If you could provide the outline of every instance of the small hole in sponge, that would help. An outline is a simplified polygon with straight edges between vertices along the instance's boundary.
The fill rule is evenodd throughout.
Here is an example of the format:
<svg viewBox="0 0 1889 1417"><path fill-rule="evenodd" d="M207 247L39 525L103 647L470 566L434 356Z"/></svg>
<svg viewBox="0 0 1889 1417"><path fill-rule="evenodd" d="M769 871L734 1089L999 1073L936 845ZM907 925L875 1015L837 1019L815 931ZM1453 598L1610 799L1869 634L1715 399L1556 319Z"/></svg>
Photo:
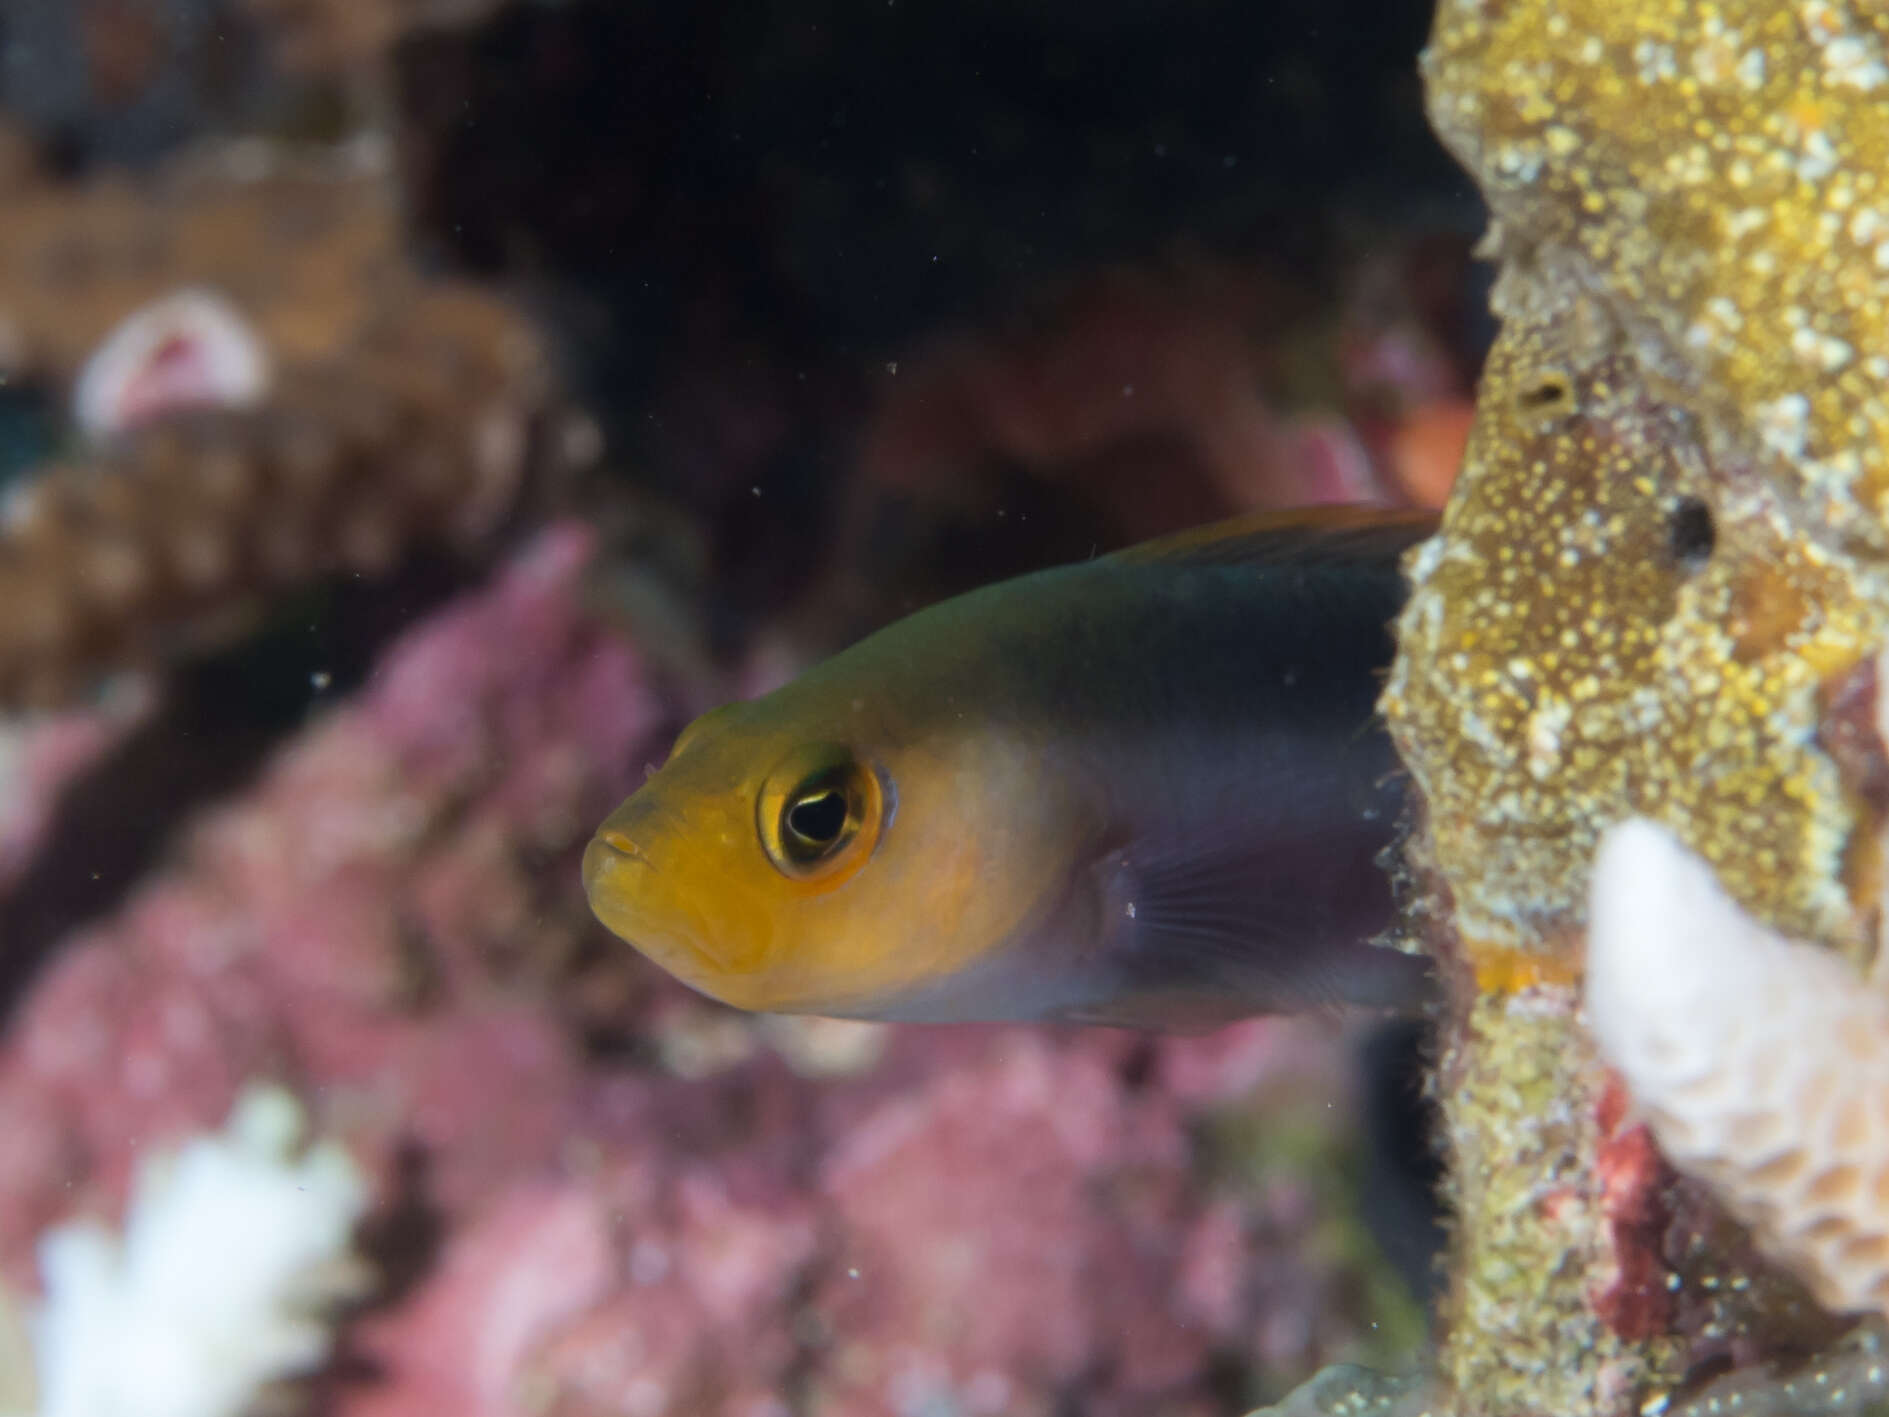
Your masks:
<svg viewBox="0 0 1889 1417"><path fill-rule="evenodd" d="M1542 371L1516 394L1516 403L1522 414L1539 425L1548 425L1565 418L1575 412L1575 398L1572 382L1566 374L1558 370Z"/></svg>
<svg viewBox="0 0 1889 1417"><path fill-rule="evenodd" d="M1702 570L1716 549L1716 530L1712 512L1706 503L1696 497L1684 497L1676 503L1669 514L1667 523L1668 545L1671 556L1681 566L1690 571Z"/></svg>

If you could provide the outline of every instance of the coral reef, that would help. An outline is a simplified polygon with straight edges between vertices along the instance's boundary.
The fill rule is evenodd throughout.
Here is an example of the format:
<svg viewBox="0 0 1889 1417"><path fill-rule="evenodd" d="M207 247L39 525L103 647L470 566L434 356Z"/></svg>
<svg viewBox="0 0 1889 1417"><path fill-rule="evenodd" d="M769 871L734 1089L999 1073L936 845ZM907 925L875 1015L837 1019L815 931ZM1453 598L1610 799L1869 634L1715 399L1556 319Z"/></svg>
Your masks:
<svg viewBox="0 0 1889 1417"><path fill-rule="evenodd" d="M945 331L903 352L876 384L837 517L838 542L818 610L870 625L870 609L886 600L906 607L992 579L1260 508L1340 502L1438 506L1446 495L1467 429L1466 358L1379 268L1347 272L1356 289L1336 304L1299 289L1264 262L1235 263L1196 258L1107 268L1069 280L1000 320Z"/></svg>
<svg viewBox="0 0 1889 1417"><path fill-rule="evenodd" d="M1589 870L1603 830L1629 815L1650 818L1707 861L1740 910L1778 931L1866 962L1874 946L1883 801L1867 755L1842 749L1851 675L1889 628L1880 471L1889 342L1889 269L1876 256L1885 144L1881 15L1838 4L1517 3L1445 0L1423 63L1434 124L1488 197L1501 329L1485 372L1464 466L1438 538L1419 552L1384 707L1425 807L1409 860L1433 907L1420 926L1457 981L1438 1087L1447 1115L1458 1239L1441 1370L1443 1405L1461 1413L1615 1414L1667 1396L1716 1361L1759 1365L1813 1334L1755 1259L1718 1241L1700 1183L1737 1170L1740 1142L1710 1161L1678 1144L1674 1158L1698 1176L1675 1183L1595 1056L1578 1009ZM1815 1214L1766 1217L1762 1235L1796 1234ZM1855 1296L1812 1266L1804 1274L1831 1298ZM1814 1211L1827 1198L1813 1186L1794 1194Z"/></svg>
<svg viewBox="0 0 1889 1417"><path fill-rule="evenodd" d="M285 366L339 357L365 328L423 282L402 250L398 196L383 145L367 140L336 148L296 149L257 141L222 142L179 156L148 177L109 172L80 183L50 181L23 155L0 166L9 219L0 228L0 365L11 379L37 379L64 389L109 333L133 312L185 287L215 290L255 329L273 364Z"/></svg>
<svg viewBox="0 0 1889 1417"><path fill-rule="evenodd" d="M131 429L117 446L87 462L42 469L13 493L0 536L0 698L57 702L103 669L162 659L227 634L242 615L327 575L385 573L422 543L479 546L515 506L532 470L563 456L537 338L501 303L471 291L442 287L394 303L331 360L285 368L268 400L259 408L180 412Z"/></svg>
<svg viewBox="0 0 1889 1417"><path fill-rule="evenodd" d="M106 669L155 664L226 641L292 592L328 576L385 573L428 545L482 551L526 489L596 452L596 432L560 405L542 333L507 301L470 285L423 278L402 252L394 194L383 163L351 168L345 159L219 145L137 183L120 177L61 187L22 177L0 245L0 342L9 376L59 394L70 387L79 426L96 441L10 488L0 546L0 702L62 703Z"/></svg>
<svg viewBox="0 0 1889 1417"><path fill-rule="evenodd" d="M1586 1004L1591 1029L1606 1061L1619 1070L1668 1158L1698 1178L1756 1231L1760 1243L1806 1279L1817 1298L1833 1310L1889 1313L1889 1166L1878 1128L1884 1084L1873 1068L1889 1027L1889 1000L1867 986L1854 967L1831 951L1780 937L1737 909L1706 865L1651 822L1633 818L1609 831L1595 864L1589 917Z"/></svg>
<svg viewBox="0 0 1889 1417"><path fill-rule="evenodd" d="M332 1413L1118 1413L1197 1417L1283 1390L1326 1360L1402 1361L1422 1321L1356 1216L1356 1105L1342 1074L1354 1042L1325 1023L1261 1022L1195 1041L984 1030L913 1033L734 1018L654 979L589 924L570 850L700 698L785 673L781 609L831 570L859 583L856 603L811 605L804 643L826 643L936 591L1250 505L1364 494L1436 503L1455 468L1477 338L1459 329L1464 234L1444 238L1429 306L1413 309L1405 244L1372 235L1372 290L1348 291L1355 250L1301 234L1337 164L1443 163L1408 123L1415 87L1306 80L1319 46L1257 15L1125 18L1071 28L1019 11L999 27L1055 39L1061 103L1017 106L997 70L950 77L939 47L963 30L958 7L901 4L867 24L806 26L798 15L451 0L68 6L32 3L36 43L83 27L85 82L47 70L27 143L0 132L0 416L19 398L77 414L9 485L0 534L0 704L64 703L123 666L101 705L0 727L0 892L10 1016L0 1077L0 1306L31 1294L39 1241L70 1213L121 1214L145 1159L214 1126L254 1078L287 1087L362 1168L373 1206L359 1237L383 1282L313 1394ZM546 314L639 489L673 495L701 556L681 614L660 553L600 565L596 534L562 522L388 652L352 701L353 667L297 659L282 751L260 767L178 705L236 693L203 660L312 627L362 577L400 566L420 584L445 546L456 587L543 512L520 494L601 444L561 403ZM334 145L206 138L206 123L241 108L268 126ZM97 846L98 813L148 821L149 855ZM632 639L578 607L599 583L629 595ZM228 759L181 830L174 788L209 756ZM427 607L398 580L377 593L403 624ZM1224 150L1232 130L1273 134L1263 156ZM594 488L585 515L606 529L619 502ZM172 776L119 772L172 747ZM983 155L1003 148L1012 178L994 188ZM873 124L826 121L837 93ZM261 63L244 18L292 74ZM1350 138L1376 111L1385 144ZM161 160L138 177L97 164ZM1124 55L1154 90L1120 83Z"/></svg>
<svg viewBox="0 0 1889 1417"><path fill-rule="evenodd" d="M41 852L63 787L99 760L148 716L152 697L147 688L129 682L96 706L63 714L0 722L0 899Z"/></svg>

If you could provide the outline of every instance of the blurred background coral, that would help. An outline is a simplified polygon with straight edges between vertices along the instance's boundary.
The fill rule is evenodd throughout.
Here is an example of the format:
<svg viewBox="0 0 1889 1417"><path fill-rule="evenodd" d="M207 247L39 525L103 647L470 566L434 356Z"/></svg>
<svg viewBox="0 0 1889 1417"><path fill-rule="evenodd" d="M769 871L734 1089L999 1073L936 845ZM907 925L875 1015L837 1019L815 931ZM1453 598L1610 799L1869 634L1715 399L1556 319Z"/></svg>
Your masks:
<svg viewBox="0 0 1889 1417"><path fill-rule="evenodd" d="M1425 126L1414 62L1430 16L1421 0L808 4L638 7L593 0L7 0L0 27L0 1412L215 1417L282 1400L314 1412L776 1417L1237 1413L1344 1358L1395 1366L1421 1343L1435 1226L1409 1036L1325 1019L1261 1020L1193 1040L1014 1028L902 1029L742 1017L690 995L612 941L584 909L576 858L592 828L697 711L768 687L866 630L967 586L1251 508L1348 501L1440 506L1457 466L1489 326L1470 252L1482 211ZM239 1246L214 1222L319 1161L332 1204L281 1213L307 1244Z"/></svg>

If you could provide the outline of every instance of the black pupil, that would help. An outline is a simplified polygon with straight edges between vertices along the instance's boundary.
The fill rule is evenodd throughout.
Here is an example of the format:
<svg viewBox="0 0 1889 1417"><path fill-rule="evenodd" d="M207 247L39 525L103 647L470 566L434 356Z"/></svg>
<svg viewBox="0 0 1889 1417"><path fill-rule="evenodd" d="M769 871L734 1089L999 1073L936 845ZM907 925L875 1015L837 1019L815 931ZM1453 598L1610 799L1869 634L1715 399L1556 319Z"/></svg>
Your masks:
<svg viewBox="0 0 1889 1417"><path fill-rule="evenodd" d="M794 803L787 815L787 826L795 836L806 842L823 845L834 841L843 829L847 815L847 805L843 794L835 789L829 789L817 795L806 797Z"/></svg>

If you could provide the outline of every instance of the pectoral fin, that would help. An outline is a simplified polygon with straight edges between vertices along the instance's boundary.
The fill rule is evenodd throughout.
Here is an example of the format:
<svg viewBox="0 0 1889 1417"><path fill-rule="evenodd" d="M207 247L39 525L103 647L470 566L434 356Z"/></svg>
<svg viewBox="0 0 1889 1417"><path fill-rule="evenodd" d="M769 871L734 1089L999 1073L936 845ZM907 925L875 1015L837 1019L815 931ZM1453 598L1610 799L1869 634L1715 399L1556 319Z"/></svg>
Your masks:
<svg viewBox="0 0 1889 1417"><path fill-rule="evenodd" d="M1374 860L1380 839L1374 832L1339 832L1286 839L1152 842L1145 839L1106 854L1093 866L1101 911L1111 923L1105 933L1107 992L1065 1016L1082 1021L1181 1031L1215 1027L1243 1016L1347 1005L1409 1009L1430 1000L1436 985L1427 959L1370 942L1390 921L1393 909L1388 881Z"/></svg>

